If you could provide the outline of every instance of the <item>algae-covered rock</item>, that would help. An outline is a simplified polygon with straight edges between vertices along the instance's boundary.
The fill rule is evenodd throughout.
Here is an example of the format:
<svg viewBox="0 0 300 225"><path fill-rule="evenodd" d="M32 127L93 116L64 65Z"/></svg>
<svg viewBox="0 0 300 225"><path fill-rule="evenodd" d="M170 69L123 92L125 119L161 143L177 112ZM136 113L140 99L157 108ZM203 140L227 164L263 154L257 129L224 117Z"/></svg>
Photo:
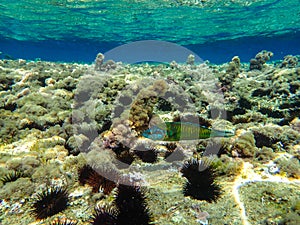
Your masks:
<svg viewBox="0 0 300 225"><path fill-rule="evenodd" d="M24 156L21 156L12 158L6 162L6 164L7 168L20 171L31 174L33 172L34 168L38 167L41 163L38 159L38 157L33 155L28 155L24 154Z"/></svg>
<svg viewBox="0 0 300 225"><path fill-rule="evenodd" d="M19 178L19 179L13 182L6 183L5 185L0 188L0 195L2 199L7 199L18 200L22 198L28 198L31 194L35 192L35 186L34 182L32 182L30 178Z"/></svg>
<svg viewBox="0 0 300 225"><path fill-rule="evenodd" d="M266 61L270 60L270 59L273 55L273 53L269 51L264 50L260 52L255 56L255 59L251 59L250 62L250 70L255 70L253 69L262 70L264 68Z"/></svg>
<svg viewBox="0 0 300 225"><path fill-rule="evenodd" d="M297 184L291 185L282 183L268 182L257 182L248 184L240 188L241 199L244 203L248 220L250 224L297 224L300 218L295 212L293 208L294 205L297 200L300 193Z"/></svg>
<svg viewBox="0 0 300 225"><path fill-rule="evenodd" d="M298 64L298 58L297 56L287 55L283 57L285 58L284 59L281 63L280 66L281 68L285 67L292 68L297 66Z"/></svg>
<svg viewBox="0 0 300 225"><path fill-rule="evenodd" d="M255 139L253 133L249 131L243 131L234 141L231 149L233 154L243 158L253 157L258 150L258 149L255 145Z"/></svg>
<svg viewBox="0 0 300 225"><path fill-rule="evenodd" d="M272 148L267 148L269 147L262 146L262 148L257 151L255 155L255 159L264 163L268 162L273 159L276 155L273 150Z"/></svg>
<svg viewBox="0 0 300 225"><path fill-rule="evenodd" d="M300 164L299 159L295 158L280 158L275 161L278 165L280 169L281 173L285 173L288 177L292 177L298 179L300 178Z"/></svg>

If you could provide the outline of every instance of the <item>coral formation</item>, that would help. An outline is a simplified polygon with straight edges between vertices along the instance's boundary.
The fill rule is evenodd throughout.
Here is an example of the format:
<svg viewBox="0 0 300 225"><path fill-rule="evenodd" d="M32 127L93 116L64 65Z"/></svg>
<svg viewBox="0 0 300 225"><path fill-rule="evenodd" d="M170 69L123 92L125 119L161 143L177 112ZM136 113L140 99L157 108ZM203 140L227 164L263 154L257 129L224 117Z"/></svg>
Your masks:
<svg viewBox="0 0 300 225"><path fill-rule="evenodd" d="M233 81L238 75L241 71L241 64L240 60L238 56L234 56L226 69L226 73L222 76L219 78L222 84L223 88L222 90L228 89L232 88L231 85Z"/></svg>
<svg viewBox="0 0 300 225"><path fill-rule="evenodd" d="M255 144L256 143L255 140L253 133L248 131L249 132L244 132L240 134L240 136L236 139L232 145L231 152L232 150L232 155L244 158L245 157L253 157L257 151L258 150Z"/></svg>
<svg viewBox="0 0 300 225"><path fill-rule="evenodd" d="M148 126L153 113L153 109L158 100L159 97L164 95L168 88L167 83L163 80L157 80L153 82L153 84L144 89L140 91L136 98L133 102L130 109L129 121L131 122L131 126L138 132L145 130Z"/></svg>
<svg viewBox="0 0 300 225"><path fill-rule="evenodd" d="M105 62L104 61L105 56L101 53L98 53L95 60L95 64L94 69L97 71L108 71L112 69L116 69L117 65L116 64L113 60L109 60Z"/></svg>
<svg viewBox="0 0 300 225"><path fill-rule="evenodd" d="M294 68L298 65L298 61L299 61L297 56L287 55L288 56L284 56L284 58L280 65L281 68L286 67L290 68Z"/></svg>
<svg viewBox="0 0 300 225"><path fill-rule="evenodd" d="M263 69L266 62L270 60L270 59L273 55L273 53L269 51L264 50L262 51L257 54L256 54L255 58L250 60L250 70L261 70Z"/></svg>

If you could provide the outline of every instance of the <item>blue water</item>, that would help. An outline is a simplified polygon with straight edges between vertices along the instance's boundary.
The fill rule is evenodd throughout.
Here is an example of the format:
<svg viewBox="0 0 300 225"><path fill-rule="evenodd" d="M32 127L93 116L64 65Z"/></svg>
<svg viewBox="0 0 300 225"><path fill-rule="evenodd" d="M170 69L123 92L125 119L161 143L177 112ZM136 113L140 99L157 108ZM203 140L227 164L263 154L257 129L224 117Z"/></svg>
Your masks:
<svg viewBox="0 0 300 225"><path fill-rule="evenodd" d="M104 53L114 48L123 44L124 43L108 42L94 42L87 40L55 40L33 41L23 41L4 39L0 39L0 49L1 53L0 58L16 59L20 58L24 59L33 60L39 59L49 61L77 62L90 63L94 61L96 54L100 52ZM296 55L300 55L300 32L291 33L274 37L247 37L230 40L222 40L203 44L183 45L205 60L209 60L210 62L218 64L230 61L233 56L238 55L243 62L248 62L258 52L265 49L274 53L273 61L283 59L284 56L289 54Z"/></svg>
<svg viewBox="0 0 300 225"><path fill-rule="evenodd" d="M188 5L179 0L134 1L122 0L90 1L41 0L37 1L25 0L1 0L0 7L0 58L11 58L16 59L20 58L33 60L37 58L52 61L81 62L91 63L99 51L103 53L123 44L143 40L158 40L172 42L188 48L193 51L204 60L208 60L213 63L219 63L228 62L233 56L238 55L242 61L247 62L258 52L264 49L274 52L273 60L282 59L286 54L300 55L300 13L299 0L237 0L233 1L227 0L220 1L214 0L203 1L200 5Z"/></svg>

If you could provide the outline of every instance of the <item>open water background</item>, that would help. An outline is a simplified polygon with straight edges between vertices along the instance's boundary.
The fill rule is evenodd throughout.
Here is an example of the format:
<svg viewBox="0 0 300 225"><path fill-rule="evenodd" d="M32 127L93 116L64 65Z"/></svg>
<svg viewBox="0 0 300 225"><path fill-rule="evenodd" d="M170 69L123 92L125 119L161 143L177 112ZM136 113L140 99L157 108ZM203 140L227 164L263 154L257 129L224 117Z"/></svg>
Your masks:
<svg viewBox="0 0 300 225"><path fill-rule="evenodd" d="M300 0L255 0L251 1L241 0L230 1L226 0L222 1L208 0L202 2L195 0L190 2L198 4L186 5L187 1L161 0L152 1L148 0L23 0L0 0L0 58L7 58L42 59L42 60L75 62L92 62L98 52L105 52L117 46L139 40L161 40L168 41L188 47L205 60L215 63L227 62L235 55L239 55L242 61L249 61L258 51L265 49L274 52L273 60L282 59L286 54L300 55Z"/></svg>

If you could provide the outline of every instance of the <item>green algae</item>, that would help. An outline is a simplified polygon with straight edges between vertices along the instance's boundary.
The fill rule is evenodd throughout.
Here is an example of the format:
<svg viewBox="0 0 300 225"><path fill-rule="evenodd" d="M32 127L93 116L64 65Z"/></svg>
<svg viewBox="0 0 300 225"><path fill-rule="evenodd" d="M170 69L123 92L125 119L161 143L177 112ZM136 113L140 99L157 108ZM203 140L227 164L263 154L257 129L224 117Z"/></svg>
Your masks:
<svg viewBox="0 0 300 225"><path fill-rule="evenodd" d="M5 185L1 187L0 191L0 195L2 199L19 200L25 197L28 198L31 194L35 192L35 186L34 182L32 182L30 178L19 178L19 179L13 182L6 183Z"/></svg>
<svg viewBox="0 0 300 225"><path fill-rule="evenodd" d="M300 222L300 217L297 213L294 207L299 199L299 194L300 194L298 186L295 184L293 185L281 183L261 182L257 182L241 187L240 191L241 193L243 203L244 202L249 220L250 224L270 224L274 223L279 224L296 224Z"/></svg>

